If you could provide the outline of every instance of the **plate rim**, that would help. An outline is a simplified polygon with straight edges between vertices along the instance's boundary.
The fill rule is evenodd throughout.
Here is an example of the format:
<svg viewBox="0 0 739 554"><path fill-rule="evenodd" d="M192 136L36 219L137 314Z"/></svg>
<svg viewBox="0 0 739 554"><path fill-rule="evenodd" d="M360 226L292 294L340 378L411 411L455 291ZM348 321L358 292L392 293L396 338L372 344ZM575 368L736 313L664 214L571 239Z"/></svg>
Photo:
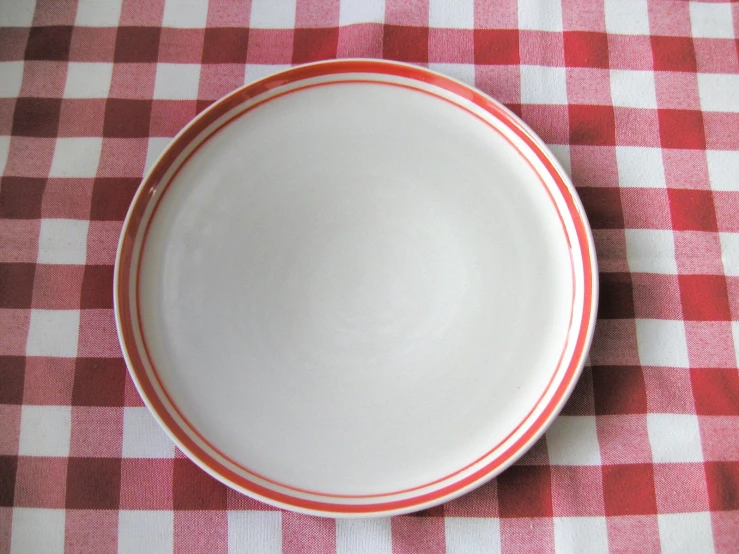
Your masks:
<svg viewBox="0 0 739 554"><path fill-rule="evenodd" d="M389 516L421 510L450 500L479 486L498 475L524 454L544 434L561 410L576 384L584 366L592 341L597 313L599 283L594 239L584 209L570 178L545 144L520 118L500 103L474 87L426 68L400 62L372 59L341 59L315 62L282 70L233 91L215 102L194 118L174 137L144 176L134 196L121 229L115 261L113 290L116 327L123 356L129 373L147 408L169 437L189 458L206 472L231 488L273 506L309 514L333 517ZM582 315L583 323L576 338L577 345L570 364L553 397L544 405L544 410L530 426L529 431L504 453L515 450L499 464L496 458L466 478L427 493L401 500L372 502L366 504L340 503L341 495L333 496L323 493L334 501L325 502L290 496L237 476L239 481L246 481L251 487L235 482L235 473L204 453L219 468L214 468L194 450L201 450L197 445L187 445L176 432L178 425L166 411L166 407L157 408L158 395L140 375L145 375L138 353L129 352L131 313L127 306L131 277L132 253L143 214L151 198L144 198L145 194L156 189L166 172L183 151L175 146L191 144L220 117L239 105L272 89L313 77L334 75L340 73L362 73L398 76L439 86L455 95L471 101L492 115L521 138L544 164L562 192L569 194L565 201L581 247L581 257L572 261L583 265L583 277L586 289L581 313L574 314L578 319ZM368 495L367 498L378 498L384 495ZM573 338L570 330L568 340ZM417 488L429 487L432 483Z"/></svg>

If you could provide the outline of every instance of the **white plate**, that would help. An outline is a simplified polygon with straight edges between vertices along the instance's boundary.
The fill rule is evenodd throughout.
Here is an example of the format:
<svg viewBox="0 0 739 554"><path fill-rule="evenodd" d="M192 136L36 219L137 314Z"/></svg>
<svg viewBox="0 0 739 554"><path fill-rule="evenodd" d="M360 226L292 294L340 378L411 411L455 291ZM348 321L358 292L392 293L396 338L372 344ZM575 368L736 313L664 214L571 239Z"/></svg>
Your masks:
<svg viewBox="0 0 739 554"><path fill-rule="evenodd" d="M204 470L237 490L279 507L328 516L397 514L422 509L456 497L500 473L536 441L564 404L583 366L596 317L597 273L592 236L573 185L541 141L512 113L477 90L424 69L390 62L346 60L299 66L233 92L197 117L176 137L141 184L124 225L116 263L115 304L119 336L129 370L150 410L180 448Z"/></svg>

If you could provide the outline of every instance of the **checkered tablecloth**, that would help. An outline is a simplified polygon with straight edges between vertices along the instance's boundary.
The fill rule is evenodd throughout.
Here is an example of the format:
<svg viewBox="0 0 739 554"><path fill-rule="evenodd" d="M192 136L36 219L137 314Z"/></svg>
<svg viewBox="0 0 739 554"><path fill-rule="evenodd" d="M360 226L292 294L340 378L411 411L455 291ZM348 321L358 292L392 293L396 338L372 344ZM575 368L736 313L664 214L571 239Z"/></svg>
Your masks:
<svg viewBox="0 0 739 554"><path fill-rule="evenodd" d="M394 553L739 552L739 3L651 0L212 0L4 0L0 1L0 518L0 552L177 552ZM116 337L112 305L113 262L121 223L142 175L176 132L209 103L237 87L291 64L337 57L378 57L420 64L473 84L509 106L540 134L571 173L594 229L601 274L599 319L589 363L568 405L544 438L512 468L473 493L423 513L389 519L332 520L281 512L234 492L207 476L176 450L151 418L127 375Z"/></svg>

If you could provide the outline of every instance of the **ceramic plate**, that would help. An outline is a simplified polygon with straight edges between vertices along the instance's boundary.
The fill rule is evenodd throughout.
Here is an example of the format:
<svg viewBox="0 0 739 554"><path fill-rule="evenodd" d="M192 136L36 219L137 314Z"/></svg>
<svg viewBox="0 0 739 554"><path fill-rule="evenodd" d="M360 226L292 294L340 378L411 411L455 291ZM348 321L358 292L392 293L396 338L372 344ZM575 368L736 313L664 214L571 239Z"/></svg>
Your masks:
<svg viewBox="0 0 739 554"><path fill-rule="evenodd" d="M391 62L348 60L294 67L233 92L199 115L173 140L142 182L124 224L115 270L115 305L119 337L130 373L151 412L184 453L208 473L234 489L278 507L328 516L385 515L416 511L461 495L503 471L539 438L566 401L584 364L594 325L597 299L597 274L593 240L581 205L565 172L531 130L501 104L459 82L421 68Z"/></svg>

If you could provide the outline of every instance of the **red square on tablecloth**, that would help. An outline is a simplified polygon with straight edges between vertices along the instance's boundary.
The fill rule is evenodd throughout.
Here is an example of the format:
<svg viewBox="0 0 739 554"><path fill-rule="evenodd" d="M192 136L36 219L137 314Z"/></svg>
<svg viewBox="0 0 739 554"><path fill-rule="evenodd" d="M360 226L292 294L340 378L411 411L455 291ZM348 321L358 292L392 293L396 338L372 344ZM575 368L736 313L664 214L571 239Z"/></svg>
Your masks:
<svg viewBox="0 0 739 554"><path fill-rule="evenodd" d="M714 232L718 231L712 191L684 189L668 189L673 229L677 231L705 231Z"/></svg>
<svg viewBox="0 0 739 554"><path fill-rule="evenodd" d="M25 357L21 356L0 356L0 375L2 375L2 387L0 387L0 404L22 404L23 398L25 375ZM3 283L0 283L1 288Z"/></svg>
<svg viewBox="0 0 739 554"><path fill-rule="evenodd" d="M26 309L30 308L32 304L34 279L36 264L12 263L0 263L0 308Z"/></svg>
<svg viewBox="0 0 739 554"><path fill-rule="evenodd" d="M620 189L616 188L592 187L578 187L578 193L586 211L591 227L601 229L619 229L624 228L624 216L622 208Z"/></svg>
<svg viewBox="0 0 739 554"><path fill-rule="evenodd" d="M600 277L600 288L598 310L598 319L626 319L633 318L635 314L634 307L633 285L630 273L603 273Z"/></svg>
<svg viewBox="0 0 739 554"><path fill-rule="evenodd" d="M554 517L590 516L595 517L602 517L604 510L602 472L598 466L551 466L552 480L553 512Z"/></svg>
<svg viewBox="0 0 739 554"><path fill-rule="evenodd" d="M66 505L67 509L118 509L120 504L121 458L90 458L70 457L68 463L67 478Z"/></svg>
<svg viewBox="0 0 739 554"><path fill-rule="evenodd" d="M111 407L124 405L124 389L126 369L123 359L113 358L78 358L76 362L72 404L76 406L104 406Z"/></svg>
<svg viewBox="0 0 739 554"><path fill-rule="evenodd" d="M122 221L125 217L134 195L140 183L140 179L136 178L96 178L94 185L91 204L92 206L90 217L91 220L114 221ZM87 263L94 263L89 258Z"/></svg>
<svg viewBox="0 0 739 554"><path fill-rule="evenodd" d="M455 29L435 28L433 27L429 29L429 41L428 62L435 63L472 64L475 62L475 48L474 31L467 29Z"/></svg>
<svg viewBox="0 0 739 554"><path fill-rule="evenodd" d="M646 388L641 366L603 366L593 369L593 390L596 414L601 415L632 414L646 414L648 410Z"/></svg>
<svg viewBox="0 0 739 554"><path fill-rule="evenodd" d="M71 41L69 57L69 61L76 62L113 62L115 58L116 42L118 29L114 27L80 27L74 27Z"/></svg>
<svg viewBox="0 0 739 554"><path fill-rule="evenodd" d="M84 276L82 282L80 308L85 309L113 309L113 266L107 265L86 265L84 269Z"/></svg>
<svg viewBox="0 0 739 554"><path fill-rule="evenodd" d="M383 57L387 59L409 62L425 63L428 62L428 43L429 31L428 27L411 27L396 25L385 25L383 44Z"/></svg>
<svg viewBox="0 0 739 554"><path fill-rule="evenodd" d="M657 505L660 513L671 513L707 511L709 507L704 468L702 463L662 463L654 465Z"/></svg>
<svg viewBox="0 0 739 554"><path fill-rule="evenodd" d="M734 368L697 368L690 370L693 396L695 403L696 411L699 415L718 416L739 416L739 372Z"/></svg>
<svg viewBox="0 0 739 554"><path fill-rule="evenodd" d="M17 98L13 122L12 134L17 136L40 137L56 137L60 116L62 99L57 98Z"/></svg>
<svg viewBox="0 0 739 554"><path fill-rule="evenodd" d="M449 517L498 517L497 481L493 480L478 488L445 504L445 515Z"/></svg>
<svg viewBox="0 0 739 554"><path fill-rule="evenodd" d="M73 28L70 26L39 26L31 28L25 52L25 59L30 60L64 60L68 59Z"/></svg>
<svg viewBox="0 0 739 554"><path fill-rule="evenodd" d="M339 31L338 27L330 27L328 28L302 28L294 30L293 52L292 61L293 64L307 63L328 59L332 59L336 57L339 38Z"/></svg>
<svg viewBox="0 0 739 554"><path fill-rule="evenodd" d="M245 28L212 27L205 29L204 44L203 49L202 60L204 64L223 63L238 63L245 64L248 46L249 31Z"/></svg>
<svg viewBox="0 0 739 554"><path fill-rule="evenodd" d="M659 319L682 319L682 309L679 284L677 275L667 275L655 273L631 273L634 293L634 309L636 318Z"/></svg>
<svg viewBox="0 0 739 554"><path fill-rule="evenodd" d="M108 137L128 138L145 137L149 137L149 126L152 108L152 100L118 99L108 99L106 106L103 136Z"/></svg>
<svg viewBox="0 0 739 554"><path fill-rule="evenodd" d="M615 146L615 120L613 107L609 106L581 105L569 105L570 144L601 146Z"/></svg>
<svg viewBox="0 0 739 554"><path fill-rule="evenodd" d="M665 148L694 149L705 149L706 142L703 125L703 119L702 112L694 110L659 109L658 114L661 146Z"/></svg>
<svg viewBox="0 0 739 554"><path fill-rule="evenodd" d="M609 68L608 43L607 33L582 31L564 31L564 44L565 64L569 67L586 67Z"/></svg>
<svg viewBox="0 0 739 554"><path fill-rule="evenodd" d="M505 518L538 517L552 517L553 512L552 505L552 487L550 470L548 466L530 466L514 465L499 476L497 480L500 517Z"/></svg>
<svg viewBox="0 0 739 554"><path fill-rule="evenodd" d="M731 461L721 462L715 461L713 462L705 462L705 466L709 497L710 509L714 511L722 511L739 510L739 461Z"/></svg>
<svg viewBox="0 0 739 554"><path fill-rule="evenodd" d="M161 27L124 27L118 27L116 40L114 61L117 63L147 63L156 62L158 59L159 45L161 32Z"/></svg>
<svg viewBox="0 0 739 554"><path fill-rule="evenodd" d="M653 467L652 464L638 464L607 465L602 468L603 476L605 512L607 516L634 515L656 514L657 510Z"/></svg>
<svg viewBox="0 0 739 554"><path fill-rule="evenodd" d="M70 510L65 513L65 552L116 552L118 547L118 515L116 511L100 510Z"/></svg>
<svg viewBox="0 0 739 554"><path fill-rule="evenodd" d="M0 481L0 507L11 507L15 505L15 489L17 470L18 456L10 456L0 455L0 475L4 476Z"/></svg>
<svg viewBox="0 0 739 554"><path fill-rule="evenodd" d="M30 405L71 405L74 375L75 358L42 357L34 356L26 358L25 367L25 382L23 403Z"/></svg>
<svg viewBox="0 0 739 554"><path fill-rule="evenodd" d="M727 288L725 278L721 275L680 275L679 278L683 315L686 320L693 321L731 321L731 316L729 306Z"/></svg>
<svg viewBox="0 0 739 554"><path fill-rule="evenodd" d="M476 64L515 65L520 63L519 44L519 31L515 29L476 29L474 32L474 60Z"/></svg>
<svg viewBox="0 0 739 554"><path fill-rule="evenodd" d="M41 217L41 207L46 183L45 179L17 177L8 177L0 179L0 217L11 219L37 219Z"/></svg>
<svg viewBox="0 0 739 554"><path fill-rule="evenodd" d="M694 49L691 37L665 36L651 36L650 40L651 42L654 65L654 69L660 71L673 71L696 72L696 62Z"/></svg>
<svg viewBox="0 0 739 554"><path fill-rule="evenodd" d="M15 506L54 509L64 508L66 503L66 490L67 458L61 457L21 456L18 459L15 488Z"/></svg>
<svg viewBox="0 0 739 554"><path fill-rule="evenodd" d="M217 481L194 464L189 459L177 458L174 462L173 485L173 502L175 510L219 510L226 509L226 486Z"/></svg>
<svg viewBox="0 0 739 554"><path fill-rule="evenodd" d="M79 301L84 266L78 265L50 264L40 264L36 267L34 280L33 307L39 309L80 309Z"/></svg>
<svg viewBox="0 0 739 554"><path fill-rule="evenodd" d="M121 476L120 509L133 510L171 510L173 506L172 495L173 459L124 458L121 462Z"/></svg>

